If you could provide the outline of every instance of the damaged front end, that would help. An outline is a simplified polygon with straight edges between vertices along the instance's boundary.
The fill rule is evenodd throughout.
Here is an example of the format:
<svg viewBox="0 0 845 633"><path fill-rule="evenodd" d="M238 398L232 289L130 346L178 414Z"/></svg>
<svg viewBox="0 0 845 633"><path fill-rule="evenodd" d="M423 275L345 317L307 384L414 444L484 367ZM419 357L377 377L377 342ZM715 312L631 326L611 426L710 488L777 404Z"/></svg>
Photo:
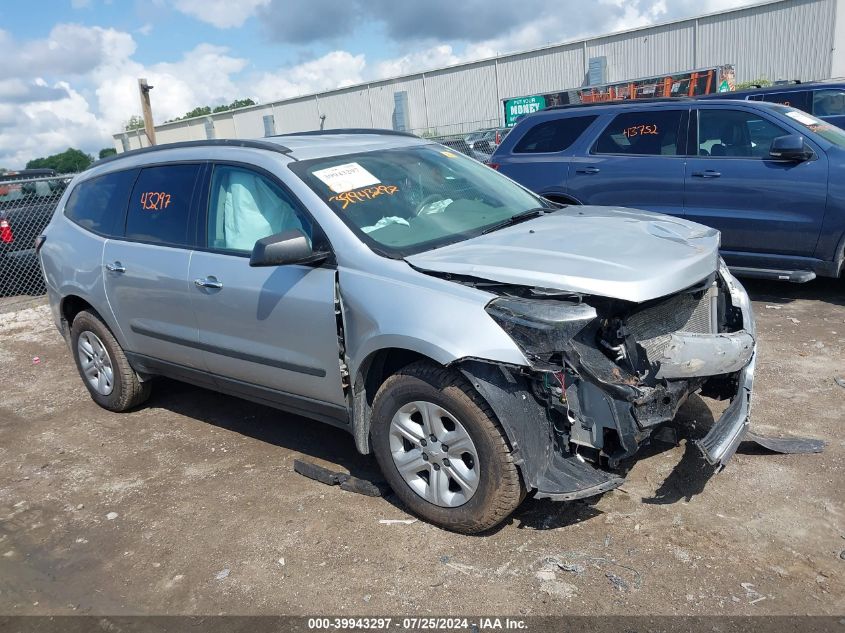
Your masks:
<svg viewBox="0 0 845 633"><path fill-rule="evenodd" d="M529 360L530 368L511 367L479 361L464 361L459 367L494 410L511 439L513 451L529 489L537 490L536 497L568 500L592 496L621 485L623 479L608 471L634 455L656 430L673 422L682 403L694 392L720 400L730 400L730 405L697 445L708 462L719 469L730 459L748 429L755 356L755 336L752 312L746 293L722 264L719 271L691 287L669 296L642 303L535 289L506 288L486 307L489 314L514 340Z"/></svg>

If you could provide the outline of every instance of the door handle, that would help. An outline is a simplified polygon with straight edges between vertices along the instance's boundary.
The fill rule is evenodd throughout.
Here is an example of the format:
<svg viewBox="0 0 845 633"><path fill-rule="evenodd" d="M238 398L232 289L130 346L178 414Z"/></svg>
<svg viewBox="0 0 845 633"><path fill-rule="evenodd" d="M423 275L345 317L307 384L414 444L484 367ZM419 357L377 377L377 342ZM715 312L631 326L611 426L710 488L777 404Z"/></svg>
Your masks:
<svg viewBox="0 0 845 633"><path fill-rule="evenodd" d="M721 176L720 172L713 170L704 170L706 171L692 172L692 177L707 178L717 178Z"/></svg>
<svg viewBox="0 0 845 633"><path fill-rule="evenodd" d="M590 174L595 174L600 172L599 168L592 166L586 166L588 167L577 168L575 173Z"/></svg>
<svg viewBox="0 0 845 633"><path fill-rule="evenodd" d="M124 273L126 270L124 266L118 261L114 261L116 262L106 264L105 266L108 271L118 273Z"/></svg>
<svg viewBox="0 0 845 633"><path fill-rule="evenodd" d="M195 279L194 283L197 287L202 288L217 289L221 289L223 286L222 282L218 281L214 276L210 276L203 279Z"/></svg>

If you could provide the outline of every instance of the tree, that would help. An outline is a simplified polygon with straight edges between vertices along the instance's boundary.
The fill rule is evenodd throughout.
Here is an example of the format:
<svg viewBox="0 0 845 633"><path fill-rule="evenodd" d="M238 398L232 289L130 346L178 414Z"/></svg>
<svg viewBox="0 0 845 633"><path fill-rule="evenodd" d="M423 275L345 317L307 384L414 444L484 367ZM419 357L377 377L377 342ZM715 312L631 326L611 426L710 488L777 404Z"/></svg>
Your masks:
<svg viewBox="0 0 845 633"><path fill-rule="evenodd" d="M131 131L139 129L144 129L145 125L144 121L142 117L138 115L132 115L128 121L124 124L125 131Z"/></svg>
<svg viewBox="0 0 845 633"><path fill-rule="evenodd" d="M737 83L734 90L742 90L751 88L772 86L772 82L765 78L759 78L754 80L738 83Z"/></svg>
<svg viewBox="0 0 845 633"><path fill-rule="evenodd" d="M29 161L26 165L26 169L44 168L53 169L61 174L72 173L76 173L87 169L93 161L93 157L85 153L78 149L69 148L63 152L46 157L38 158Z"/></svg>
<svg viewBox="0 0 845 633"><path fill-rule="evenodd" d="M250 98L244 99L238 99L234 100L231 104L227 105L221 105L214 108L213 111L214 113L221 112L256 105L256 102Z"/></svg>
<svg viewBox="0 0 845 633"><path fill-rule="evenodd" d="M224 104L216 106L213 109L209 106L199 106L188 112L185 115L166 121L168 123L196 117L205 116L215 113L225 112L234 109L257 105L257 102L250 98L236 99L228 105Z"/></svg>
<svg viewBox="0 0 845 633"><path fill-rule="evenodd" d="M116 148L111 147L107 147L100 150L98 156L99 159L103 159L117 154Z"/></svg>
<svg viewBox="0 0 845 633"><path fill-rule="evenodd" d="M201 116L208 115L212 113L210 106L204 106L200 107L197 107L190 111L185 114L181 119L186 119Z"/></svg>

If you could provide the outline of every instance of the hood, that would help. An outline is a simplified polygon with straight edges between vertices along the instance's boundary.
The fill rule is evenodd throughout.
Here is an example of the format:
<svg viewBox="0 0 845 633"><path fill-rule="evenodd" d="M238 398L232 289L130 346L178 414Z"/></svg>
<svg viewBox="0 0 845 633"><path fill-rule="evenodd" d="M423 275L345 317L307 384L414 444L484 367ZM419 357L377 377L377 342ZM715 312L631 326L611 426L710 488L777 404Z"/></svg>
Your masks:
<svg viewBox="0 0 845 633"><path fill-rule="evenodd" d="M470 276L496 282L553 289L641 302L671 294L695 284L718 269L719 231L692 222L652 212L612 207L573 206L488 234L405 258L408 263L421 270Z"/></svg>

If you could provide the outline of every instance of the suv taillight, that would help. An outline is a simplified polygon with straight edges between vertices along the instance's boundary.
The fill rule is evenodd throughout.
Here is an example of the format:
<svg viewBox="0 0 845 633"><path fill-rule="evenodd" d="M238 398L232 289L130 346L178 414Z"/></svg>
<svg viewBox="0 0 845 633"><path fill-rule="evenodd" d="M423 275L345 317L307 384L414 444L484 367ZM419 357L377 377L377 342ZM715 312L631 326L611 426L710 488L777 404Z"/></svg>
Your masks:
<svg viewBox="0 0 845 633"><path fill-rule="evenodd" d="M489 167L495 170L498 170L500 166L498 163L488 162L484 163Z"/></svg>
<svg viewBox="0 0 845 633"><path fill-rule="evenodd" d="M4 219L0 219L0 242L7 244L12 243L14 239L13 232L8 220Z"/></svg>

